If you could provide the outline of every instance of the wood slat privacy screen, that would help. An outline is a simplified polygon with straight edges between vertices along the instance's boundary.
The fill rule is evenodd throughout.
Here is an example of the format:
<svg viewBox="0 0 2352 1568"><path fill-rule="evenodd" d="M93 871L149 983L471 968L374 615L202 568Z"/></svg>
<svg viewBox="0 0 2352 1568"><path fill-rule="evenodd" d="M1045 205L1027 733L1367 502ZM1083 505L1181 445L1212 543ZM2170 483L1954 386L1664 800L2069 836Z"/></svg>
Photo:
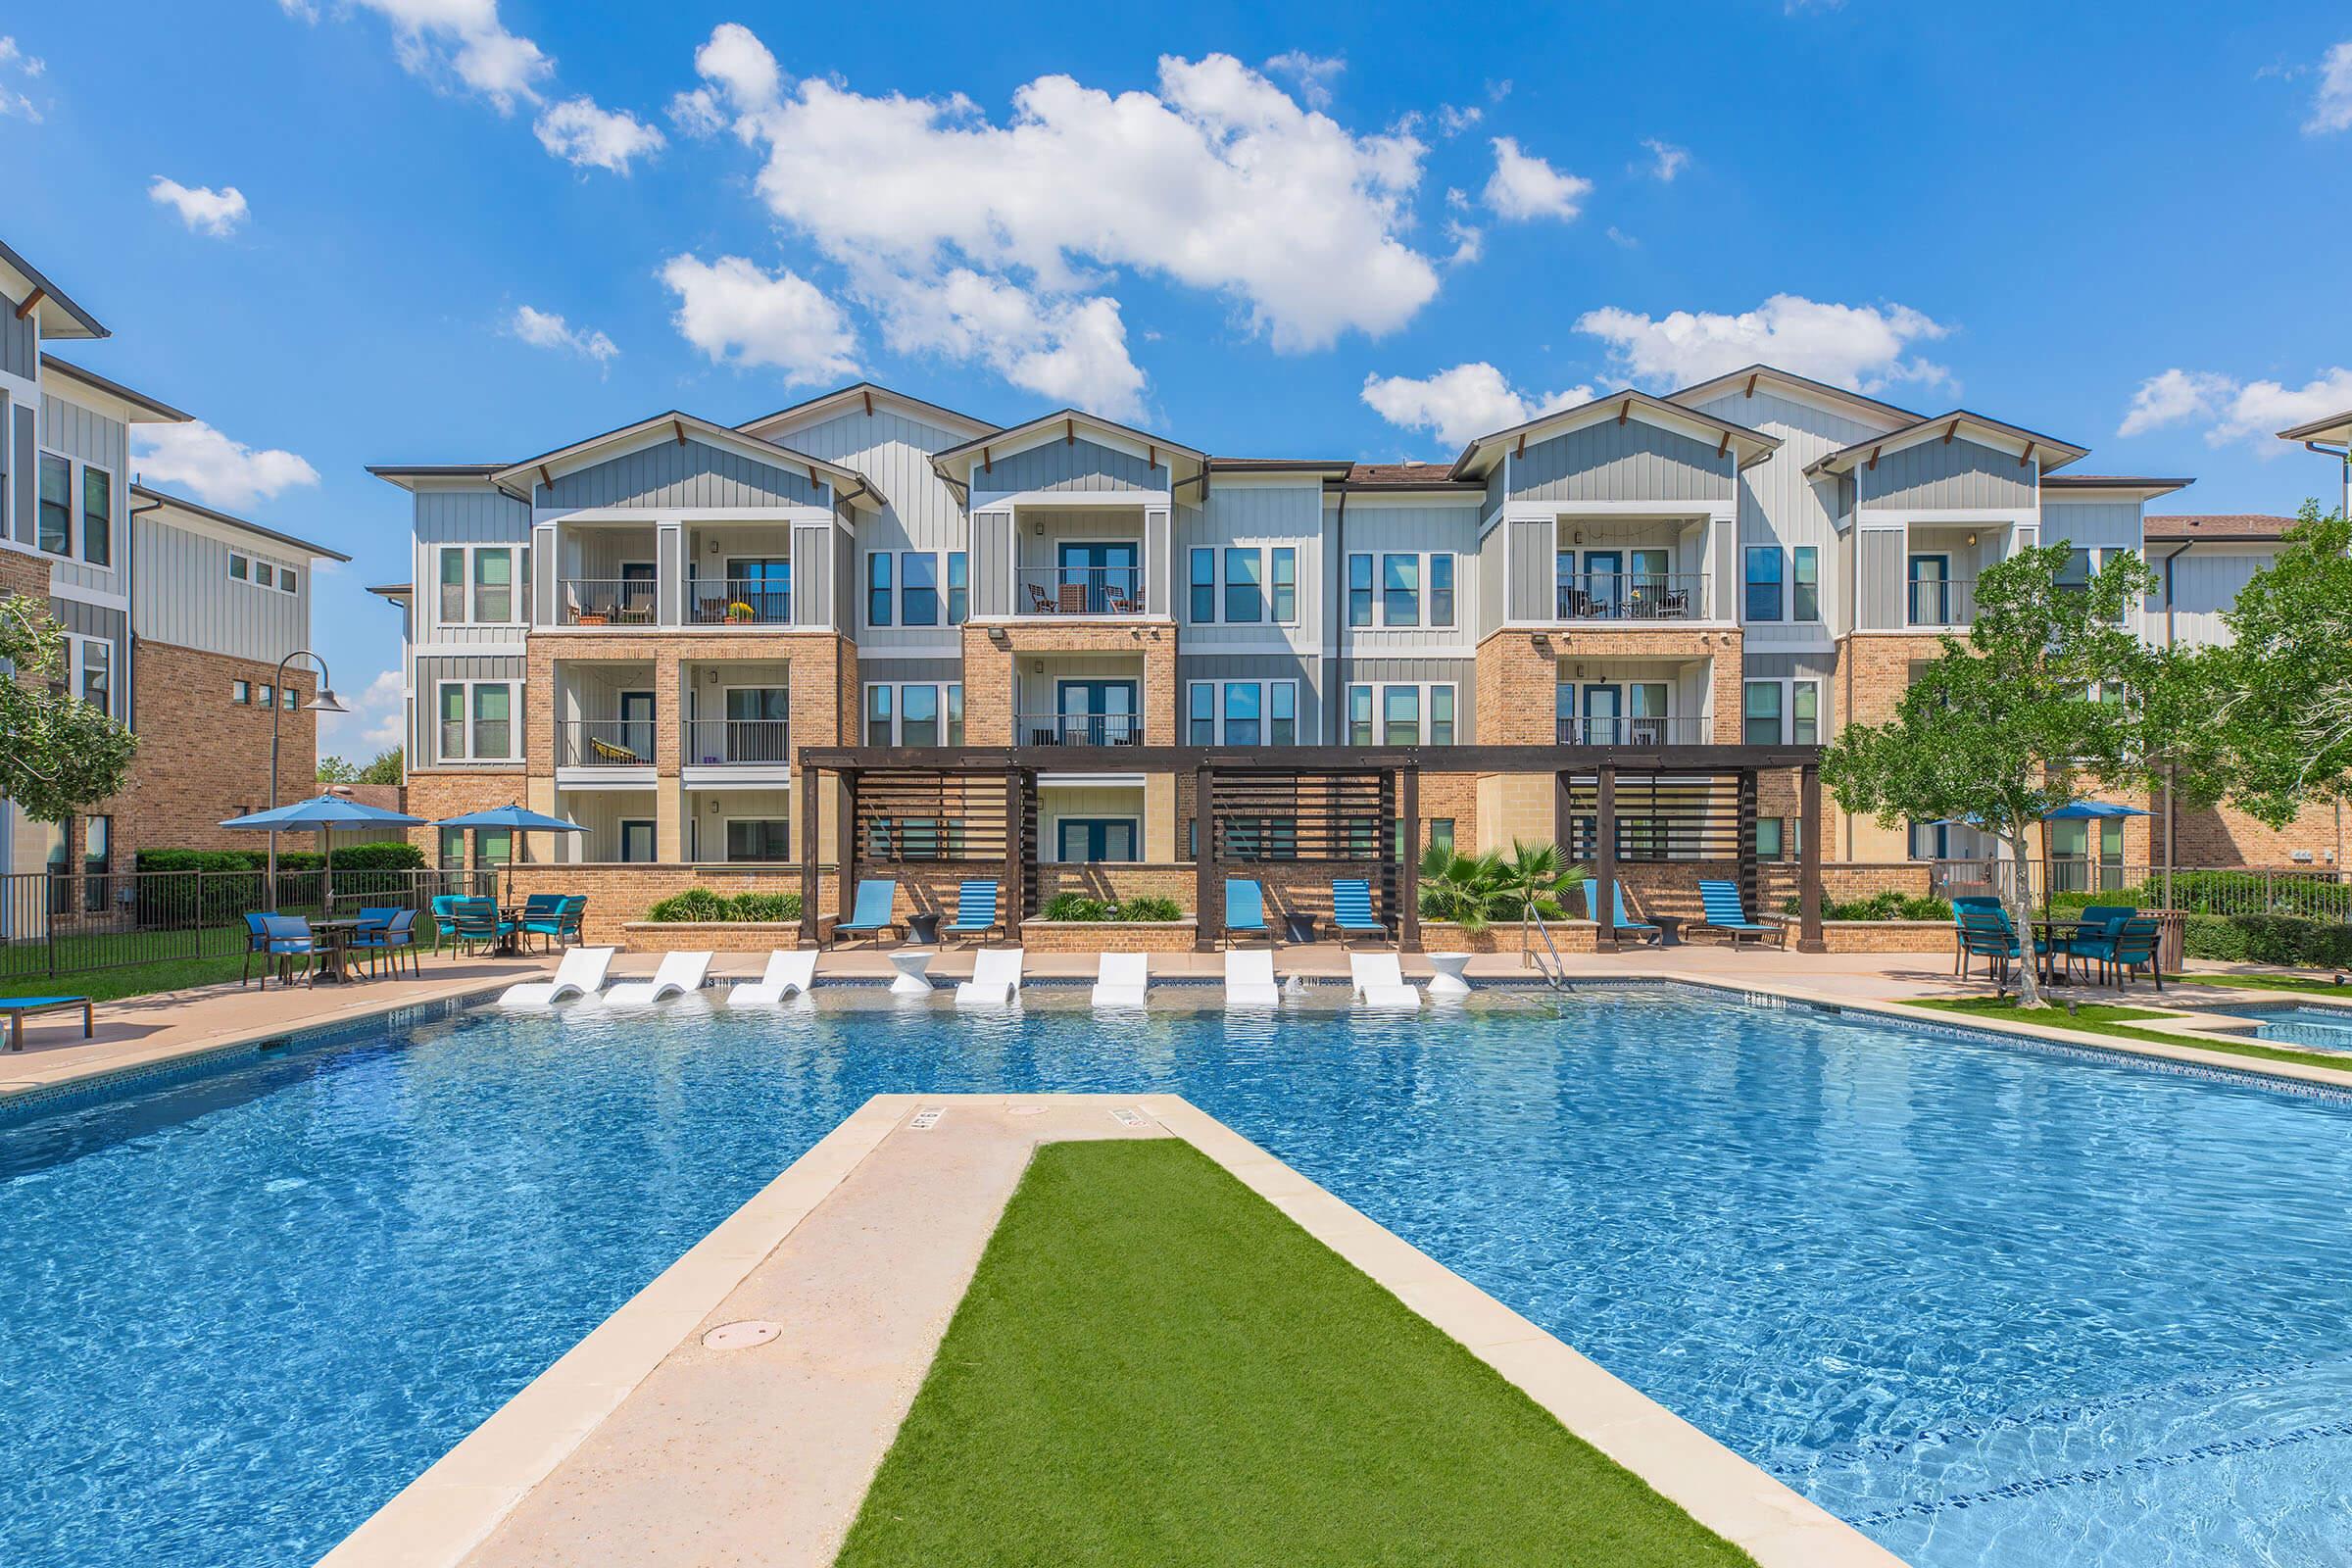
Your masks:
<svg viewBox="0 0 2352 1568"><path fill-rule="evenodd" d="M1626 861L1739 860L1749 843L1743 824L1741 775L1660 775L1619 772L1614 789L1616 858ZM1570 778L1571 857L1578 862L1591 863L1596 852L1597 779L1590 773ZM1752 794L1747 797L1747 818L1752 819Z"/></svg>

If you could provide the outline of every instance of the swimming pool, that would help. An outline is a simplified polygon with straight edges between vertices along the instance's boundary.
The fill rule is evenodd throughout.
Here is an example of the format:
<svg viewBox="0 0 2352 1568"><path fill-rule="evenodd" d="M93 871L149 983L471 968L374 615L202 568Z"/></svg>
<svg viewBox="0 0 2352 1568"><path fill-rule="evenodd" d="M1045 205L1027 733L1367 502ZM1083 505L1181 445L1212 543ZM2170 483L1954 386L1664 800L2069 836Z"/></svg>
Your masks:
<svg viewBox="0 0 2352 1568"><path fill-rule="evenodd" d="M872 1092L1060 1088L1180 1093L1924 1568L2315 1562L2352 1559L2352 1250L2340 1245L2352 1176L2352 1104L2216 1075L1652 987L1486 996L1467 1014L1412 1018L1326 1011L1272 1021L1170 1007L1133 1025L1098 1026L1078 993L1036 993L1019 1016L894 1007L872 991L756 1022L686 1005L644 1019L473 1015L417 1023L0 1124L0 1562L63 1567L307 1565Z"/></svg>
<svg viewBox="0 0 2352 1568"><path fill-rule="evenodd" d="M2261 1027L2252 1032L2257 1039L2284 1046L2332 1053L2352 1053L2352 1008L2315 1004L2246 1004L2207 1007L2201 1010L2262 1020Z"/></svg>

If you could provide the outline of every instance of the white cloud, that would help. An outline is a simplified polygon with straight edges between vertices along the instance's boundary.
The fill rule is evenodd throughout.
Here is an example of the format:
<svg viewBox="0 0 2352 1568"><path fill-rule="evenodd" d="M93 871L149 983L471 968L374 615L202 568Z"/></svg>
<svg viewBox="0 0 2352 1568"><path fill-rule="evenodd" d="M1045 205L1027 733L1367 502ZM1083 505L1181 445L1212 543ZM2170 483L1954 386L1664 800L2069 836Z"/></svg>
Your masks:
<svg viewBox="0 0 2352 1568"><path fill-rule="evenodd" d="M2323 59L2321 83L2314 99L2312 115L2303 127L2307 133L2319 134L2352 129L2352 39L2332 45Z"/></svg>
<svg viewBox="0 0 2352 1568"><path fill-rule="evenodd" d="M1662 183L1671 183L1690 163L1691 156L1688 150L1657 138L1642 138L1642 146L1653 156L1649 172Z"/></svg>
<svg viewBox="0 0 2352 1568"><path fill-rule="evenodd" d="M1447 220L1445 225L1446 236L1454 242L1455 249L1447 259L1447 266L1458 267L1473 264L1483 257L1483 228L1453 220Z"/></svg>
<svg viewBox="0 0 2352 1568"><path fill-rule="evenodd" d="M450 76L491 102L502 114L511 113L516 103L538 104L538 85L554 74L555 62L532 40L507 30L499 17L497 0L350 0L353 5L384 17L394 27L396 55L405 70L436 82ZM286 6L290 14L301 15L293 6Z"/></svg>
<svg viewBox="0 0 2352 1568"><path fill-rule="evenodd" d="M1270 74L1286 76L1298 83L1301 97L1310 108L1321 110L1329 107L1333 99L1332 85L1347 67L1344 56L1319 57L1295 49L1265 61L1265 70Z"/></svg>
<svg viewBox="0 0 2352 1568"><path fill-rule="evenodd" d="M202 503L233 511L275 496L291 488L318 484L319 475L301 456L281 449L256 450L235 441L202 421L133 425L134 456L140 479L183 487Z"/></svg>
<svg viewBox="0 0 2352 1568"><path fill-rule="evenodd" d="M689 253L670 257L658 275L680 300L672 320L682 336L713 362L746 368L772 367L782 370L788 385L806 384L855 373L855 335L837 303L790 269L771 276L745 258L725 255L709 265Z"/></svg>
<svg viewBox="0 0 2352 1568"><path fill-rule="evenodd" d="M2205 444L2217 448L2239 442L2249 443L2259 456L2275 459L2291 449L2275 438L2278 430L2352 410L2352 368L2333 366L2298 388L2274 380L2242 382L2226 374L2171 368L2140 383L2117 434L2127 437L2184 422L2203 422Z"/></svg>
<svg viewBox="0 0 2352 1568"><path fill-rule="evenodd" d="M564 317L523 305L514 312L508 329L514 337L531 346L572 352L594 362L605 370L620 351L604 331L570 327Z"/></svg>
<svg viewBox="0 0 2352 1568"><path fill-rule="evenodd" d="M156 175L148 189L151 200L173 209L190 231L225 238L250 215L247 200L236 186L227 186L218 190L207 187L188 187L165 176Z"/></svg>
<svg viewBox="0 0 2352 1568"><path fill-rule="evenodd" d="M1624 249L1637 248L1640 244L1639 238L1621 229L1615 225L1609 225L1605 231L1606 237L1613 243Z"/></svg>
<svg viewBox="0 0 2352 1568"><path fill-rule="evenodd" d="M0 72L12 72L27 79L41 77L47 67L43 59L24 52L13 36L0 35ZM36 124L44 120L38 108L24 92L13 86L0 85L0 118L20 118Z"/></svg>
<svg viewBox="0 0 2352 1568"><path fill-rule="evenodd" d="M1457 106L1448 104L1441 106L1437 117L1440 133L1449 139L1479 124L1485 118L1485 111L1477 106Z"/></svg>
<svg viewBox="0 0 2352 1568"><path fill-rule="evenodd" d="M1145 377L1129 357L1119 303L1107 297L1043 299L1011 281L957 267L934 281L917 281L894 274L877 274L861 284L860 292L882 317L886 341L898 353L930 353L986 364L1005 381L1050 399L1115 418L1134 420L1143 417Z"/></svg>
<svg viewBox="0 0 2352 1568"><path fill-rule="evenodd" d="M1472 361L1423 378L1367 376L1360 393L1364 402L1391 423L1404 428L1432 430L1447 447L1459 448L1475 438L1523 423L1540 416L1591 401L1592 388L1583 384L1563 391L1542 394L1522 393L1512 388L1500 371L1488 363Z"/></svg>
<svg viewBox="0 0 2352 1568"><path fill-rule="evenodd" d="M1659 318L1612 307L1587 313L1577 319L1577 329L1608 342L1612 366L1632 382L1656 385L1687 385L1760 361L1828 383L1869 392L1901 381L1933 384L1949 382L1948 370L1920 357L1904 358L1915 345L1946 336L1948 328L1910 307L1826 304L1784 293L1770 297L1756 310L1736 314L1678 311Z"/></svg>
<svg viewBox="0 0 2352 1568"><path fill-rule="evenodd" d="M336 694L347 711L321 715L318 749L321 756L340 755L364 763L382 750L404 744L404 695L400 670L387 668L375 674L356 695L348 691Z"/></svg>
<svg viewBox="0 0 2352 1568"><path fill-rule="evenodd" d="M1593 188L1592 180L1555 171L1545 160L1523 152L1515 138L1501 137L1492 140L1496 165L1484 192L1488 206L1505 220L1523 221L1541 219L1573 220L1580 215L1582 202Z"/></svg>
<svg viewBox="0 0 2352 1568"><path fill-rule="evenodd" d="M633 159L653 153L665 144L662 132L624 110L607 111L582 94L545 110L533 127L538 140L549 153L583 168L599 168L625 175Z"/></svg>

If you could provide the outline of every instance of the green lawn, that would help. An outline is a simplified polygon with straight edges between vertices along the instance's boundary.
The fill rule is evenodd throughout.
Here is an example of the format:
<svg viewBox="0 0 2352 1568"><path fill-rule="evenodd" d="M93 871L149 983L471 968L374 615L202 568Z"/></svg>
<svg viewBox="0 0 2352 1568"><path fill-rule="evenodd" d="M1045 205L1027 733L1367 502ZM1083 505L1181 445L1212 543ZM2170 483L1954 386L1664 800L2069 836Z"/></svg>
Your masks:
<svg viewBox="0 0 2352 1568"><path fill-rule="evenodd" d="M2315 976L2264 974L2223 975L2196 974L2168 977L2178 983L2214 987L2323 993L2352 998L2352 986L2338 986L2330 978Z"/></svg>
<svg viewBox="0 0 2352 1568"><path fill-rule="evenodd" d="M238 979L244 956L238 954L222 956L181 958L63 974L54 977L30 976L0 978L0 998L64 994L89 997L95 1001L111 1001Z"/></svg>
<svg viewBox="0 0 2352 1568"><path fill-rule="evenodd" d="M2215 1035L2186 1036L2132 1027L2132 1021L2180 1016L2176 1013L2108 1004L2086 1004L2070 1015L2061 1006L2042 1012L2019 1013L2013 998L1922 999L1907 1004L1971 1014L2013 1017L2016 1021L2175 1046L2187 1045L2219 1053L2344 1070L2349 1064L2344 1056L2298 1051L2250 1040L2241 1041Z"/></svg>
<svg viewBox="0 0 2352 1568"><path fill-rule="evenodd" d="M1250 1564L1695 1565L1752 1561L1563 1428L1526 1396L1185 1143L1154 1139L1044 1146L1009 1205L838 1560L842 1568L887 1565Z"/></svg>

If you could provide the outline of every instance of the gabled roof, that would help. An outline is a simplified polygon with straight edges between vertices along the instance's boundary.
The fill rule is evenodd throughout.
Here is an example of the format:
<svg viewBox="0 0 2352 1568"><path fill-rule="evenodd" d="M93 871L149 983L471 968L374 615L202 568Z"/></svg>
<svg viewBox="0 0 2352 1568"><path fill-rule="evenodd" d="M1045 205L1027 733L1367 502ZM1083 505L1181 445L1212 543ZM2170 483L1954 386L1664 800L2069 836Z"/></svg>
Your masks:
<svg viewBox="0 0 2352 1568"><path fill-rule="evenodd" d="M141 483L134 483L129 487L132 497L138 498L301 552L313 558L347 564L352 558L348 555L284 533Z"/></svg>
<svg viewBox="0 0 2352 1568"><path fill-rule="evenodd" d="M1634 389L1626 388L1470 442L1451 466L1450 476L1457 479L1482 475L1505 450L1516 450L1611 417L1621 423L1636 416L1654 425L1695 438L1717 440L1721 451L1737 452L1738 466L1743 468L1767 458L1782 445L1777 438Z"/></svg>
<svg viewBox="0 0 2352 1568"><path fill-rule="evenodd" d="M1081 430L1097 442L1124 449L1142 448L1149 463L1169 467L1171 486L1191 481L1205 470L1209 460L1204 453L1165 438L1070 407L1021 423L999 429L932 455L932 468L953 485L967 485L970 466L1026 450L1055 436L1074 441Z"/></svg>
<svg viewBox="0 0 2352 1568"><path fill-rule="evenodd" d="M605 460L605 455L666 428L682 443L689 435L708 444L778 467L801 466L815 480L831 484L840 500L866 510L877 510L885 503L879 492L858 472L673 409L500 468L487 475L491 482L510 489L519 485L527 496L529 484Z"/></svg>
<svg viewBox="0 0 2352 1568"><path fill-rule="evenodd" d="M2175 493L2194 483L2193 477L2126 476L2069 473L2043 476L2042 487L2045 492L2112 492L2131 495L2143 501Z"/></svg>
<svg viewBox="0 0 2352 1568"><path fill-rule="evenodd" d="M770 428L816 422L856 408L870 414L877 404L897 407L923 419L973 436L997 430L995 423L867 381L861 381L748 420L736 428L756 436Z"/></svg>
<svg viewBox="0 0 2352 1568"><path fill-rule="evenodd" d="M2170 514L2144 517L2144 538L2151 543L2182 543L2207 540L2226 543L2275 543L2299 522L2297 517L2273 514Z"/></svg>
<svg viewBox="0 0 2352 1568"><path fill-rule="evenodd" d="M2278 432L2278 438L2297 442L2327 439L2352 442L2352 409L2314 421Z"/></svg>
<svg viewBox="0 0 2352 1568"><path fill-rule="evenodd" d="M2022 457L2037 458L2044 472L2086 457L2088 449L1964 410L1956 409L1830 453L1806 467L1805 473L1842 473L1886 453L1899 451L1934 438L1950 439L1965 430L1974 441L1999 449L2020 451Z"/></svg>
<svg viewBox="0 0 2352 1568"><path fill-rule="evenodd" d="M1800 400L1828 405L1856 417L1893 427L1914 423L1923 416L1917 413L1856 392L1760 363L1667 394L1667 401L1690 406L1738 389L1751 397L1759 385L1772 385L1796 395Z"/></svg>
<svg viewBox="0 0 2352 1568"><path fill-rule="evenodd" d="M1450 466L1434 463L1408 462L1397 464L1352 464L1338 487L1355 493L1469 492L1483 494L1483 486L1474 480L1452 479Z"/></svg>
<svg viewBox="0 0 2352 1568"><path fill-rule="evenodd" d="M4 242L0 242L0 283L5 283L11 304L21 308L24 300L38 296L33 310L38 318L42 336L55 339L100 339L112 336L111 332Z"/></svg>
<svg viewBox="0 0 2352 1568"><path fill-rule="evenodd" d="M64 379L77 383L122 402L130 412L130 422L185 422L193 419L192 416L136 392L109 378L58 359L45 352L40 356L43 368Z"/></svg>

